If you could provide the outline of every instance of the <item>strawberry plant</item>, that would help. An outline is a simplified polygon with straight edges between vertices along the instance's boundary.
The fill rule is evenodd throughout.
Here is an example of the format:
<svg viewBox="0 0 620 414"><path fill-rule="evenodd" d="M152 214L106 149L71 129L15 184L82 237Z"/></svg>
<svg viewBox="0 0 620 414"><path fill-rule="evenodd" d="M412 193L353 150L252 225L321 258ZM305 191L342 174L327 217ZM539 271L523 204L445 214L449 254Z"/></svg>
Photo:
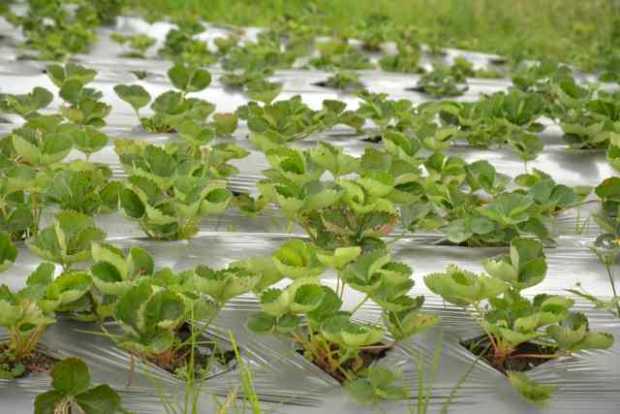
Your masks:
<svg viewBox="0 0 620 414"><path fill-rule="evenodd" d="M466 84L466 77L461 74L461 72L451 70L451 68L440 65L435 65L431 71L422 75L416 86L413 90L425 93L435 98L452 97L463 95L467 91L468 87Z"/></svg>
<svg viewBox="0 0 620 414"><path fill-rule="evenodd" d="M73 135L79 133L80 129L75 124L63 123L60 117L53 115L40 116L31 118L21 127L15 129L3 140L10 141L9 156L19 163L28 165L41 169L50 165L64 160L73 147L74 143Z"/></svg>
<svg viewBox="0 0 620 414"><path fill-rule="evenodd" d="M349 123L351 114L345 111L346 105L342 102L334 100L323 100L322 109L317 111L313 110L303 103L300 96L296 96L287 100L281 100L271 104L260 105L256 102L252 102L237 109L237 113L240 119L246 120L251 133L250 140L263 151L291 141L300 140L312 134L329 129L339 123Z"/></svg>
<svg viewBox="0 0 620 414"><path fill-rule="evenodd" d="M59 65L51 65L47 67L47 73L50 79L59 89L59 96L65 101L66 105L61 107L60 114L69 121L79 125L88 126L99 128L105 126L105 119L111 110L111 106L105 103L101 99L103 96L101 92L95 89L86 87L87 84L93 81L97 73L96 71L76 64L68 63L64 67ZM102 147L108 141L99 142L100 136L93 138L98 144L95 149L89 152L94 152Z"/></svg>
<svg viewBox="0 0 620 414"><path fill-rule="evenodd" d="M130 141L116 141L116 150L128 176L119 195L121 208L127 217L137 221L148 236L157 239L180 239L189 238L197 232L200 219L204 216L223 212L227 207L232 195L225 187L224 178L237 170L226 162L232 159L245 157L248 152L229 143L201 149L172 144L162 147Z"/></svg>
<svg viewBox="0 0 620 414"><path fill-rule="evenodd" d="M280 147L269 150L265 155L273 168L264 172L266 179L258 183L262 202L276 203L288 219L302 227L317 246L326 249L380 243L380 238L389 234L398 221L399 215L396 205L410 201L405 173L400 179L395 168L407 168L405 163L395 162L389 165L380 164L375 167L371 163L371 154L360 160L343 153L341 149L322 143L312 150L304 151ZM326 170L334 176L334 180L320 180ZM351 173L360 173L356 177Z"/></svg>
<svg viewBox="0 0 620 414"><path fill-rule="evenodd" d="M204 266L199 266L194 269L174 275L168 268L158 272L151 277L140 277L130 284L120 281L115 284L103 284L99 281L95 283L117 294L120 287L124 291L114 305L113 316L120 326L122 334L113 338L124 349L146 361L150 361L176 375L188 372L198 375L205 373L213 358L225 358L225 353L214 341L208 341L209 349L199 346L204 341L199 340L220 311L228 301L237 296L250 291L259 280L259 275L247 269L233 266L219 270L214 270ZM107 247L103 252L109 257L113 250ZM98 273L102 274L100 269L94 269Z"/></svg>
<svg viewBox="0 0 620 414"><path fill-rule="evenodd" d="M93 284L93 288L90 293L93 307L92 312L101 319L112 315L113 309L117 298L122 295L143 277L151 277L155 272L154 261L151 255L145 250L139 247L131 247L126 255L119 249L109 244L95 242L91 244L91 256L94 263L89 269Z"/></svg>
<svg viewBox="0 0 620 414"><path fill-rule="evenodd" d="M382 130L390 127L394 127L399 130L403 129L401 123L409 119L412 112L413 106L412 102L406 99L394 100L388 99L388 95L383 93L375 93L364 91L358 95L362 102L356 111L356 115L373 122L376 126Z"/></svg>
<svg viewBox="0 0 620 414"><path fill-rule="evenodd" d="M223 69L227 71L241 71L247 73L263 72L265 70L286 69L292 67L298 55L290 50L283 50L279 38L273 33L266 32L258 37L258 42L246 42L243 44L239 44L229 49L225 56L220 60Z"/></svg>
<svg viewBox="0 0 620 414"><path fill-rule="evenodd" d="M154 114L150 117L140 117L139 110L151 102L151 95L141 85L116 85L114 89L117 95L134 109L144 129L150 132L174 132L181 123L188 120L201 125L205 124L207 118L215 109L214 105L198 98L188 98L186 94L200 91L208 87L211 82L211 76L208 71L197 66L177 63L168 70L168 76L172 84L177 90L167 91L161 94L152 101L150 107Z"/></svg>
<svg viewBox="0 0 620 414"><path fill-rule="evenodd" d="M143 34L129 35L124 35L120 33L112 33L110 37L112 40L121 45L128 45L129 51L122 53L120 57L143 59L145 59L145 55L148 49L149 49L155 44L156 40L152 37Z"/></svg>
<svg viewBox="0 0 620 414"><path fill-rule="evenodd" d="M34 405L34 414L45 414L49 413L60 414L69 414L76 411L86 414L99 414L104 413L115 414L126 413L121 406L121 400L118 394L108 385L99 385L91 388L90 373L86 364L78 358L67 358L55 364L50 373L52 390L37 395Z"/></svg>
<svg viewBox="0 0 620 414"><path fill-rule="evenodd" d="M177 28L168 31L163 46L158 52L159 55L173 61L183 62L188 63L194 66L202 66L214 63L216 59L212 52L208 48L206 43L194 38L194 36L204 31L205 27L194 18L188 17L176 21Z"/></svg>
<svg viewBox="0 0 620 414"><path fill-rule="evenodd" d="M620 93L599 91L596 97L589 99L582 99L576 102L564 112L560 119L560 124L565 135L565 138L571 146L578 149L599 148L607 148L611 139L620 132Z"/></svg>
<svg viewBox="0 0 620 414"><path fill-rule="evenodd" d="M243 71L229 71L222 75L219 79L226 89L235 91L236 90L243 90L246 85L264 80L273 74L273 70L269 68L262 68L260 69L251 69Z"/></svg>
<svg viewBox="0 0 620 414"><path fill-rule="evenodd" d="M105 238L105 232L97 227L92 217L73 211L61 211L56 215L54 220L49 227L42 229L33 237L27 241L28 247L36 254L45 259L62 265L63 269L67 270L76 263L86 261L90 259L90 246L92 242L100 241Z"/></svg>
<svg viewBox="0 0 620 414"><path fill-rule="evenodd" d="M26 94L10 94L0 95L0 111L6 113L11 113L16 114L25 119L38 115L38 111L47 107L53 99L53 94L46 89L41 87L34 87L32 91Z"/></svg>
<svg viewBox="0 0 620 414"><path fill-rule="evenodd" d="M348 92L354 92L364 90L365 88L364 84L359 80L359 76L357 73L350 71L336 71L333 75L329 76L326 80L315 83L316 86L335 89Z"/></svg>
<svg viewBox="0 0 620 414"><path fill-rule="evenodd" d="M28 0L27 12L23 14L7 13L8 20L13 24L20 27L26 39L24 45L38 52L35 58L42 60L62 60L72 54L86 52L96 38L95 28L102 22L100 18L102 16L95 5L103 2L79 2L74 8L68 8L61 2L52 1ZM115 18L114 8L107 8L108 20Z"/></svg>
<svg viewBox="0 0 620 414"><path fill-rule="evenodd" d="M449 242L471 246L492 245L507 245L512 238L522 236L535 237L544 241L552 240L551 226L554 215L579 204L586 195L569 187L555 183L550 176L536 170L531 174L525 174L518 177L514 183L524 188L517 188L511 191L505 190L510 180L505 176L499 174L491 164L485 161L479 161L468 165L459 157L447 157L440 153L435 153L424 161L424 167L428 172L428 176L414 176L410 185L410 191L418 196L402 206L403 224L413 231L420 229L431 230L439 230L444 233Z"/></svg>
<svg viewBox="0 0 620 414"><path fill-rule="evenodd" d="M484 97L479 101L468 103L461 103L440 107L440 115L442 120L446 125L458 127L460 131L459 136L467 140L470 145L486 147L496 144L500 145L508 142L510 137L517 131L517 137L521 137L525 133L536 133L545 129L538 121L544 110L545 106L543 98L539 95L525 93L516 89L512 89L507 92L499 92Z"/></svg>
<svg viewBox="0 0 620 414"><path fill-rule="evenodd" d="M363 49L369 51L380 51L383 44L392 38L394 34L394 28L392 20L387 15L381 14L371 14L360 22L356 28L355 33L362 42Z"/></svg>
<svg viewBox="0 0 620 414"><path fill-rule="evenodd" d="M39 219L42 208L42 188L47 180L45 174L39 172L28 166L21 166L8 162L0 174L0 231L7 232L11 240L22 240L38 232Z"/></svg>
<svg viewBox="0 0 620 414"><path fill-rule="evenodd" d="M309 64L314 68L331 70L335 69L352 70L371 69L373 65L365 54L348 43L347 40L336 39L323 43L319 43L317 46L320 56L310 60Z"/></svg>
<svg viewBox="0 0 620 414"><path fill-rule="evenodd" d="M79 160L54 168L51 172L51 178L43 190L45 203L56 204L63 210L71 210L90 215L100 213L108 213L116 210L118 205L118 194L121 188L121 182L111 180L112 172L107 166L93 164Z"/></svg>
<svg viewBox="0 0 620 414"><path fill-rule="evenodd" d="M13 378L18 377L49 368L52 359L37 350L41 338L47 327L55 322L54 313L70 306L80 299L90 289L90 277L84 272L68 272L54 278L54 265L47 263L42 263L31 273L26 282L26 286L19 291L13 292L5 285L0 286L0 325L8 332L8 339L0 344L0 377L7 378Z"/></svg>
<svg viewBox="0 0 620 414"><path fill-rule="evenodd" d="M264 79L258 79L250 82L245 85L245 92L247 96L251 99L262 103L266 105L270 104L280 93L282 89L283 84L276 82L271 82Z"/></svg>
<svg viewBox="0 0 620 414"><path fill-rule="evenodd" d="M148 279L144 279L133 285L119 298L114 308L113 317L119 324L122 331L121 335L114 336L115 341L123 348L145 360L153 361L159 366L172 368L172 364L176 362L175 347L175 341L179 342L174 332L181 327L187 314L187 310L183 296L171 289L163 286L158 286Z"/></svg>
<svg viewBox="0 0 620 414"><path fill-rule="evenodd" d="M397 44L397 53L393 55L386 55L379 60L379 66L385 71L389 72L412 73L422 73L424 69L419 66L421 55L421 51L419 45L400 41Z"/></svg>
<svg viewBox="0 0 620 414"><path fill-rule="evenodd" d="M546 275L547 267L542 246L538 241L516 238L511 243L509 255L484 261L486 275L478 275L451 265L444 273L431 274L425 277L427 287L448 302L461 307L478 322L485 336L465 341L461 343L476 354L480 354L495 368L509 376L511 382L524 397L536 403L542 402L551 395L548 386L537 384L518 372L524 371L547 360L554 359L583 350L609 348L614 342L613 336L607 333L590 331L586 315L570 310L574 303L572 299L558 295L538 294L532 300L521 295L523 290L541 283Z"/></svg>
<svg viewBox="0 0 620 414"><path fill-rule="evenodd" d="M261 312L253 316L247 324L255 332L282 335L293 341L301 354L342 383L354 382L372 364L400 341L432 327L437 321L436 317L420 312L424 297L411 298L407 294L413 286L410 268L403 263L392 261L390 255L382 248L348 246L325 252L317 250L312 244L297 240L292 240L282 245L273 255L272 260L278 271L293 282L283 289L269 288L263 291L260 297ZM374 301L382 310L383 324L362 323L355 320L355 312L368 300ZM363 293L365 297L351 310L342 309L342 298L346 288ZM337 272L338 278L336 289L321 283L321 275L328 266ZM386 332L393 336L393 341L387 343Z"/></svg>

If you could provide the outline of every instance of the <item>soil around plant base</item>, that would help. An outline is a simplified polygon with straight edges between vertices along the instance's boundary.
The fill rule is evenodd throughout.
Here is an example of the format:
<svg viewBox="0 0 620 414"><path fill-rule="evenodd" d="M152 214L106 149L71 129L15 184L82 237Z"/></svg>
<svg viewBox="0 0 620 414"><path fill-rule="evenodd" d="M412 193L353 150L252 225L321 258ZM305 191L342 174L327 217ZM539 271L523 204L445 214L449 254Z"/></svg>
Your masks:
<svg viewBox="0 0 620 414"><path fill-rule="evenodd" d="M214 363L227 367L235 360L235 352L232 350L223 350L217 342L204 337L200 337L196 339L199 343L194 350L194 375L197 378ZM183 324L177 332L177 336L184 345L169 353L161 354L157 357L149 358L149 362L153 363L159 367L172 374L178 377L178 371L190 364L192 356L190 339L191 335L191 329L189 324Z"/></svg>
<svg viewBox="0 0 620 414"><path fill-rule="evenodd" d="M38 348L27 357L19 361L9 359L5 353L7 349L6 345L0 345L0 369L11 373L15 373L14 378L16 379L26 377L30 375L44 374L50 372L53 367L59 360L51 356Z"/></svg>
<svg viewBox="0 0 620 414"><path fill-rule="evenodd" d="M350 359L343 364L342 368L354 376L357 376L360 372L369 367L376 361L383 359L387 355L388 351L392 349L392 345L381 343L377 343L360 350L359 357L355 359ZM335 371L331 370L328 359L310 359L309 360L318 367L342 384L346 382L347 378L344 373L339 370ZM295 351L301 355L305 356L304 350L298 347ZM332 344L332 351L337 351L339 347L335 344Z"/></svg>
<svg viewBox="0 0 620 414"><path fill-rule="evenodd" d="M487 335L482 336L460 341L460 344L476 356L480 356L490 364L494 368L505 375L507 371L512 371L525 372L554 359L553 357L546 358L545 356L549 356L553 355L557 352L557 348L552 346L547 346L531 342L527 342L520 344L510 356L499 366L494 359L494 353L489 339ZM539 355L542 357L534 357L530 355Z"/></svg>

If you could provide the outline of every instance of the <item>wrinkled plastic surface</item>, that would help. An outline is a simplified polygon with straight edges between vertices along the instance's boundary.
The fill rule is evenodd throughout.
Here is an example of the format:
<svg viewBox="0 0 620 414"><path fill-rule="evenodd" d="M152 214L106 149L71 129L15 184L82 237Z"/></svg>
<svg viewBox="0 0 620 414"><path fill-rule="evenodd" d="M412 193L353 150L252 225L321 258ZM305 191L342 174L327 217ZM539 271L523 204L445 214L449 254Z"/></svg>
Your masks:
<svg viewBox="0 0 620 414"><path fill-rule="evenodd" d="M448 306L426 289L421 277L431 272L441 271L451 263L479 272L481 260L499 254L505 249L444 246L440 234L418 234L394 242L394 256L413 267L416 283L412 293L426 295L426 307L441 317L440 327L397 346L381 363L402 370L403 378L415 397L418 385L417 360L429 365L435 347L442 346L440 368L433 384L430 412L438 412L463 374L472 366L475 357L458 342L481 334L475 324L458 309ZM452 401L449 413L614 413L620 411L620 340L608 351L578 353L574 357L548 362L530 371L531 378L559 386L549 405L542 410L524 402L499 372L481 362L476 365ZM361 407L351 401L336 381L299 355L287 341L269 336L257 336L245 328L247 316L258 309L256 300L248 296L234 300L215 321L210 333L225 342L232 332L240 346L244 362L253 370L255 388L267 413L377 413L377 408ZM107 231L109 239L125 247L138 244L151 250L159 265L181 270L203 263L218 268L234 260L270 253L289 237L304 237L298 229L293 228L275 211L268 211L252 219L234 211L203 221L199 235L190 241L160 242L145 240L139 228L118 214L99 216L96 222ZM96 334L97 326L62 319L47 332L42 344L54 357L79 356L89 364L95 382L108 383L121 393L125 407L135 413L165 413L161 396L172 402L182 398L184 385L156 367L137 364L134 374L129 373L130 359L127 353L115 346L110 339ZM172 25L165 23L149 24L137 18L121 18L115 28L101 29L100 40L91 53L75 59L99 72L93 86L103 91L105 100L113 106L105 131L115 138L129 138L163 142L170 138L163 134L147 134L140 129L132 109L115 95L112 89L118 83L140 83L153 95L169 88L165 74L170 62L152 56L145 60L118 58L123 49L108 38L110 32L145 33L157 38L159 47ZM544 282L527 292L563 293L578 282L595 295L610 297L609 276L587 247L600 231L590 218L597 206L592 203L558 216L553 225L558 244L546 250L550 270ZM551 125L544 134L545 150L530 166L551 174L557 181L571 185L595 185L613 173L601 151L573 152L562 142L560 129ZM0 45L0 93L25 93L37 85L55 89L44 73L44 62L18 60L20 35L2 20L0 34L7 36ZM300 94L310 106L319 107L323 99L342 99L354 110L358 99L313 85L328 76L320 71L288 70L279 72L272 78L285 84L280 99ZM0 413L31 413L34 396L50 386L47 376L33 376L15 381L0 381ZM417 75L389 74L377 71L361 71L361 79L370 90L421 103L425 96L405 89L417 83ZM235 140L252 151L250 157L239 162L240 174L229 180L231 190L253 192L267 161L247 143L247 128L242 124L235 134ZM522 162L507 150L479 150L457 145L449 151L470 160L487 159L503 173L514 176L523 172ZM214 373L203 385L201 413L211 413L215 410L213 394L222 398L235 388L239 389L239 371L235 368ZM217 104L217 112L233 111L248 100L241 94L227 92L217 80L221 71L213 67L213 85L197 95ZM21 245L17 263L2 276L2 282L17 289L40 261ZM311 137L298 145L307 146L318 140L327 140L359 155L367 144L344 128ZM611 315L578 301L577 307L588 313L593 329L604 329L620 337L620 321ZM510 85L509 80L474 80L469 80L469 92L461 99L474 100L481 94L499 91ZM118 178L124 175L111 144L93 157L93 161L108 163ZM378 412L401 413L415 412L415 399L382 404ZM478 66L484 66L494 56L448 49L447 60L462 54ZM358 312L362 320L376 321L380 309L368 303ZM223 28L211 27L198 37L208 42L227 33ZM348 291L344 306L353 306L360 298L358 292ZM149 74L144 81L136 81L131 70L145 70ZM8 133L18 121L0 125L0 133ZM249 28L245 36L252 40L258 30ZM334 275L326 275L326 283L335 283ZM60 103L56 98L51 107L56 109Z"/></svg>

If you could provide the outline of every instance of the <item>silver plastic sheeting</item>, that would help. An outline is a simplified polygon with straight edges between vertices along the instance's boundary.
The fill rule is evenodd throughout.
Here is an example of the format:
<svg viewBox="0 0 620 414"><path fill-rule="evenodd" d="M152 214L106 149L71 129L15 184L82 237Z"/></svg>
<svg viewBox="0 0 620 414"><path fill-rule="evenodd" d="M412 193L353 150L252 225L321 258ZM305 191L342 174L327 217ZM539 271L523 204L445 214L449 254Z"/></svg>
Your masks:
<svg viewBox="0 0 620 414"><path fill-rule="evenodd" d="M438 328L397 345L380 363L401 370L403 379L415 397L419 381L417 363L422 360L428 366L435 348L442 347L439 371L432 385L431 412L438 412L463 374L471 368L471 372L454 397L449 413L611 413L620 412L620 340L608 351L586 352L540 365L528 373L533 379L558 386L550 404L544 408L533 407L522 400L502 375L482 361L474 365L475 357L458 342L481 335L478 326L459 309L446 305L426 288L422 279L425 274L444 270L449 263L480 272L482 260L506 251L500 248L469 248L444 245L441 233L407 235L402 228L396 232L401 238L392 244L395 258L413 267L416 283L411 294L426 294L426 309L442 317ZM269 336L256 336L245 327L245 320L259 309L255 298L246 295L233 301L212 325L209 334L225 343L232 333L238 342L244 363L253 370L254 385L266 413L411 413L417 400L384 403L377 407L362 407L352 402L335 380L299 355L289 341ZM304 237L303 232L289 225L277 210L269 210L252 219L232 210L221 216L205 219L197 237L189 241L158 242L145 239L139 227L118 213L96 217L97 223L107 231L109 240L123 247L139 245L148 249L160 265L182 270L204 263L217 268L237 259L269 254L290 237ZM104 336L98 335L98 326L62 319L46 333L42 345L55 357L78 356L89 365L95 383L108 383L121 393L124 407L135 413L164 413L164 404L182 402L184 385L157 367L138 363L130 375L130 356ZM114 107L104 131L114 138L129 138L161 143L173 138L164 134L148 134L140 129L132 109L115 95L112 88L119 83L139 83L154 96L170 87L165 75L170 63L151 55L145 60L118 58L123 49L109 39L110 32L145 33L158 39L157 49L173 25L164 22L150 24L136 18L120 18L116 28L101 29L100 41L89 55L76 56L76 60L99 71L94 87L103 91L106 101ZM557 245L547 247L548 275L543 283L527 291L532 295L543 292L560 294L579 283L592 294L610 297L609 277L588 246L600 231L590 218L598 206L594 202L556 216L551 228L557 237ZM601 151L574 152L568 149L557 126L550 125L544 134L545 149L539 158L528 165L551 174L558 182L570 185L594 185L614 174ZM36 85L56 90L44 73L44 62L18 60L20 35L5 22L0 22L0 34L7 36L0 46L0 93L26 93ZM329 75L325 72L294 69L279 72L272 78L283 83L282 100L299 94L311 107L319 108L323 99L343 99L353 110L359 102L355 97L315 86ZM49 377L35 375L15 381L0 380L0 413L31 413L35 395L49 388ZM233 139L251 151L250 157L237 163L240 173L229 180L230 189L255 193L256 184L267 164L262 154L252 148L247 140L248 128L241 124ZM418 82L415 75L388 74L378 71L361 71L361 79L370 90L421 103L426 96L405 90ZM227 367L214 367L199 399L202 413L214 413L216 400L239 388L239 370L235 363ZM449 152L469 160L487 159L501 172L514 177L524 171L521 161L507 150L480 150L457 144ZM195 95L216 103L218 112L230 112L248 101L244 94L227 92L217 80L222 71L214 66L212 86ZM306 147L325 139L358 156L368 144L342 127L295 144ZM17 263L2 276L2 283L18 289L40 260L21 245ZM620 320L579 300L576 306L588 314L593 329L603 329L620 337ZM462 99L468 100L509 87L510 80L469 80L469 91ZM91 158L110 165L117 178L125 175L111 144ZM448 49L446 60L463 55L477 66L486 66L496 56ZM381 316L378 307L366 303L359 312L360 320L375 321ZM210 27L198 37L212 45L213 38L229 33L226 28ZM359 292L347 291L345 306L351 307L361 299ZM20 123L15 117L10 124L0 124L0 133L5 134ZM136 81L131 70L146 70L147 79ZM255 39L259 29L247 29L244 41ZM324 281L335 285L335 275L327 274ZM57 98L51 105L52 111L61 105Z"/></svg>

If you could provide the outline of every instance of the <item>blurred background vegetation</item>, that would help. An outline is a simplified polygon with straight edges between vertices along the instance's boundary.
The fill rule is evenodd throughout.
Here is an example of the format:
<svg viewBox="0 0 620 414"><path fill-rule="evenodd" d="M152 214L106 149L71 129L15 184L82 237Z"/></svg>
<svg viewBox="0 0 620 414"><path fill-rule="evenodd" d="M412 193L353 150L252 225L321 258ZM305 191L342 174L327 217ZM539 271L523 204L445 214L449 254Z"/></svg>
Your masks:
<svg viewBox="0 0 620 414"><path fill-rule="evenodd" d="M356 29L368 16L379 13L387 16L398 26L414 29L420 41L446 46L497 53L516 58L543 58L575 64L585 70L613 65L620 69L620 58L617 53L620 48L620 2L615 0L312 0L128 0L147 13L165 14L170 17L197 16L211 22L247 26L269 26L285 16L312 18L316 25L324 25L337 34L354 36Z"/></svg>

